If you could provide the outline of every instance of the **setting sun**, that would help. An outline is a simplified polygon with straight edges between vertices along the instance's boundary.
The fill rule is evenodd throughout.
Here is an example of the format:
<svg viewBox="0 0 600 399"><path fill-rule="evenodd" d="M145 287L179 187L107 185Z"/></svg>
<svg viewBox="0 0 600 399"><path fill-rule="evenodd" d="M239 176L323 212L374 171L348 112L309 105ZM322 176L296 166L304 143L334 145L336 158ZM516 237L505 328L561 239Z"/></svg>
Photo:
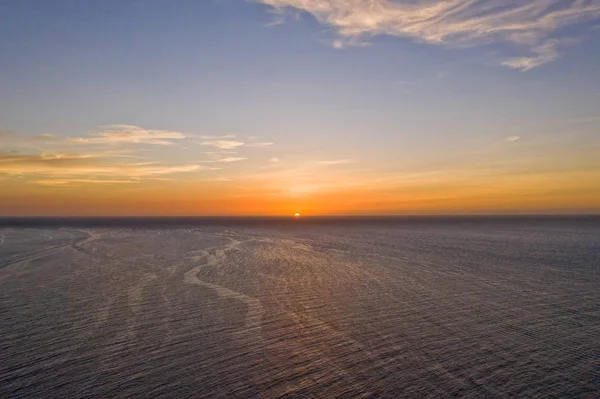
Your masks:
<svg viewBox="0 0 600 399"><path fill-rule="evenodd" d="M295 215L293 215L297 218L300 217L300 213L295 213Z"/></svg>

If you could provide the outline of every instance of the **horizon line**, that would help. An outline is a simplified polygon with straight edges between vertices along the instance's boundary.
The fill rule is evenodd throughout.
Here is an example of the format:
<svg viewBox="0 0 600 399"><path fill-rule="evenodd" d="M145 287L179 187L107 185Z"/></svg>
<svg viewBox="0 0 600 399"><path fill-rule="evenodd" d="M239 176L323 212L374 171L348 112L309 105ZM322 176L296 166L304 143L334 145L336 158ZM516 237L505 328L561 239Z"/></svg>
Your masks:
<svg viewBox="0 0 600 399"><path fill-rule="evenodd" d="M54 219L62 218L79 219L85 218L92 219L102 219L100 218L115 219L119 218L126 219L131 219L152 218L156 219L167 218L171 219L178 218L187 218L222 219L226 218L253 219L259 219L263 218L278 219L335 218L377 218L410 217L522 217L582 216L600 216L600 210L596 211L586 212L536 213L413 213L397 214L393 213L387 214L302 214L298 217L293 214L286 215L278 214L269 215L255 214L235 214L203 215L199 214L185 215L107 215L0 215L0 219L29 219L33 218Z"/></svg>

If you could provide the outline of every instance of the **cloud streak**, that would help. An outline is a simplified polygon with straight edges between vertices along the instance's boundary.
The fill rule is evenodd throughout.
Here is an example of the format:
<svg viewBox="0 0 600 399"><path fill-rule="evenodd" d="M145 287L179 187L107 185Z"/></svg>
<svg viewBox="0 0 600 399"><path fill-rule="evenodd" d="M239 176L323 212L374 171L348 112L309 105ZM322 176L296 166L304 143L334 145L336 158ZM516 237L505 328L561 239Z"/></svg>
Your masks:
<svg viewBox="0 0 600 399"><path fill-rule="evenodd" d="M110 163L105 160L90 155L72 154L51 154L29 155L16 153L0 153L0 173L12 175L40 175L48 177L56 177L64 179L71 178L89 179L97 177L130 179L154 178L172 174L192 172L200 170L209 170L213 168L206 168L196 164L172 165L161 165L153 162L147 163Z"/></svg>
<svg viewBox="0 0 600 399"><path fill-rule="evenodd" d="M232 139L236 137L236 135L233 135L229 134L227 135L216 136L212 135L204 135L196 136L202 139L209 140L231 139Z"/></svg>
<svg viewBox="0 0 600 399"><path fill-rule="evenodd" d="M246 142L235 140L218 140L207 140L199 143L200 145L207 146L211 146L219 149L228 150L235 149L239 147L268 147L274 144L270 142Z"/></svg>
<svg viewBox="0 0 600 399"><path fill-rule="evenodd" d="M525 71L554 60L560 56L558 46L562 42L557 36L563 28L600 18L600 0L508 0L504 1L490 0L285 0L256 0L272 7L280 13L290 10L295 12L302 11L312 14L319 22L334 29L340 37L332 42L337 49L353 43L363 43L362 38L380 35L388 35L413 39L420 42L454 47L471 46L499 42L510 43L527 51L527 55L507 58L501 62L504 66Z"/></svg>
<svg viewBox="0 0 600 399"><path fill-rule="evenodd" d="M174 140L182 139L186 137L183 133L175 131L163 130L152 130L132 125L109 125L104 127L99 131L94 133L89 137L80 137L69 139L73 142L87 144L140 144L163 145L172 145Z"/></svg>
<svg viewBox="0 0 600 399"><path fill-rule="evenodd" d="M208 165L208 163L223 164L241 161L248 158L234 155L238 146L264 146L264 143L246 143L235 140L233 135L208 136L187 136L180 132L171 130L152 130L133 125L106 125L87 135L76 137L69 137L47 134L20 138L6 130L0 130L0 145L9 144L23 150L0 149L0 177L9 179L17 177L39 185L60 187L66 185L139 183L143 180L171 180L171 175L201 171L210 171L221 170L217 165ZM210 159L206 161L195 160L167 162L155 158L161 154L152 152L147 156L131 155L143 151L152 151L142 145L159 146L167 146L186 138L204 138L206 144L216 147L215 151L207 153ZM125 158L140 158L136 162ZM41 144L46 148L40 149Z"/></svg>
<svg viewBox="0 0 600 399"><path fill-rule="evenodd" d="M250 143L245 143L246 146L251 147L268 147L274 144L270 142L252 142Z"/></svg>
<svg viewBox="0 0 600 399"><path fill-rule="evenodd" d="M241 161L248 159L244 157L224 157L222 158L216 158L212 160L205 161L201 161L201 162L208 163L229 163Z"/></svg>
<svg viewBox="0 0 600 399"><path fill-rule="evenodd" d="M74 183L85 184L126 184L139 183L139 180L116 180L90 179L49 179L45 180L38 180L31 182L33 183L46 186L62 186L69 185Z"/></svg>
<svg viewBox="0 0 600 399"><path fill-rule="evenodd" d="M245 144L244 142L232 140L208 140L198 143L201 145L208 146L212 146L219 149L234 149L238 147L244 146Z"/></svg>

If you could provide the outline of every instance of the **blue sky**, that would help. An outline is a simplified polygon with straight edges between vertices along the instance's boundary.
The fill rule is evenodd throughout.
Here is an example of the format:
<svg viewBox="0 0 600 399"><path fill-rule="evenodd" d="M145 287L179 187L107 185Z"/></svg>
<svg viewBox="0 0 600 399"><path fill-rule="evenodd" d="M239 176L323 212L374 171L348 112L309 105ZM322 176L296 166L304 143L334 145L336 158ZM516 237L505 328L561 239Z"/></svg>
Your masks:
<svg viewBox="0 0 600 399"><path fill-rule="evenodd" d="M148 161L176 167L198 165L196 179L245 180L278 167L282 176L306 169L303 179L312 174L331 176L330 180L389 175L398 177L414 172L460 170L488 170L502 164L526 164L528 169L560 168L559 154L592 168L600 122L600 0L565 1L537 0L529 2L477 0L421 1L280 0L164 1L5 1L0 1L0 115L0 151L31 155L84 153L95 157L122 144L147 154ZM136 136L143 131L159 137L163 131L179 133L181 137L168 136L164 146ZM88 140L117 132L137 139L108 143ZM204 135L242 143L232 148L208 144ZM203 169L218 157L226 160L206 178ZM48 182L56 174L36 169L34 180ZM84 179L60 176L61 183ZM15 170L8 168L4 172L14 180Z"/></svg>

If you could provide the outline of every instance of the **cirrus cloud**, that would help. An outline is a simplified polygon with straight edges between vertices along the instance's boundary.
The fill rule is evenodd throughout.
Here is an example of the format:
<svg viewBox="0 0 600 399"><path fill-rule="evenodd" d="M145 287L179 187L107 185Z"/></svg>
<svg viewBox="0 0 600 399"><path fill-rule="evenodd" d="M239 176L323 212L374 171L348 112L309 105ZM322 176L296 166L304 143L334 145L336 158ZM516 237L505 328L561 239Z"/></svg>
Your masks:
<svg viewBox="0 0 600 399"><path fill-rule="evenodd" d="M195 164L173 165L162 165L158 162L126 163L117 163L91 155L81 154L36 154L6 153L0 153L0 173L11 175L37 175L45 177L44 181L54 178L58 178L63 181L87 179L91 182L99 179L105 182L107 177L114 181L116 177L122 180L151 178L181 173L186 173L201 170L210 170L214 168L205 168Z"/></svg>
<svg viewBox="0 0 600 399"><path fill-rule="evenodd" d="M217 157L211 160L203 161L200 162L207 163L229 163L241 161L248 159L244 157L223 157L221 158Z"/></svg>
<svg viewBox="0 0 600 399"><path fill-rule="evenodd" d="M310 12L320 23L330 26L340 37L332 42L335 48L340 48L357 43L363 45L363 37L386 35L410 38L424 43L449 46L470 46L500 42L511 43L527 51L528 55L517 57L508 57L501 63L507 67L525 71L554 60L560 56L558 46L562 41L554 36L560 34L559 29L600 18L600 0L505 0L339 0L256 0L261 3L272 7L280 13L290 10Z"/></svg>
<svg viewBox="0 0 600 399"><path fill-rule="evenodd" d="M234 149L238 147L244 146L245 144L244 142L232 140L209 140L198 143L201 145L208 146L212 146L216 148L223 149Z"/></svg>
<svg viewBox="0 0 600 399"><path fill-rule="evenodd" d="M224 150L228 150L235 149L239 147L268 147L274 144L270 142L247 142L236 140L212 139L199 142L200 145L207 146L212 146L216 148ZM223 136L226 137L236 137L234 136Z"/></svg>
<svg viewBox="0 0 600 399"><path fill-rule="evenodd" d="M70 139L72 142L88 144L121 144L126 143L141 144L164 145L169 145L173 144L173 140L182 139L186 137L183 133L175 131L163 130L152 130L133 125L109 125L101 128L100 131L92 133L90 137L79 137Z"/></svg>

